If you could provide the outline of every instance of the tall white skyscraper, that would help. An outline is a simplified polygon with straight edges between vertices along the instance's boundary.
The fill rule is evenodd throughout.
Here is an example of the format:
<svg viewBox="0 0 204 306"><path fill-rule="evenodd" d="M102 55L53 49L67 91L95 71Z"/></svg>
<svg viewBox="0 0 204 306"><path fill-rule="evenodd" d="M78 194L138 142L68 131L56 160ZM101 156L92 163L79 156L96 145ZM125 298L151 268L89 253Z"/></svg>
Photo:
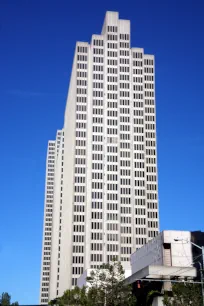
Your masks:
<svg viewBox="0 0 204 306"><path fill-rule="evenodd" d="M40 303L45 304L51 299L62 295L65 290L77 284L77 278L88 268L95 268L115 258L121 261L125 269L130 269L130 255L158 233L158 209L156 139L154 56L145 54L143 48L130 48L130 20L120 20L117 12L107 12L101 34L92 36L91 43L77 42L75 52L64 120L64 126L62 130L57 132L56 141L50 141L48 145L45 208Z"/></svg>

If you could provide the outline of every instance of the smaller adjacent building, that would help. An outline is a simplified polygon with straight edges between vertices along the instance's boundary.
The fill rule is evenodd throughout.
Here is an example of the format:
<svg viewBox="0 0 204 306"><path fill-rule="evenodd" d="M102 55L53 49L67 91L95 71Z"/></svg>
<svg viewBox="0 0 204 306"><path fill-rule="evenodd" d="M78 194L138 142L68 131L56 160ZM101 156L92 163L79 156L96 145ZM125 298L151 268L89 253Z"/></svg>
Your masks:
<svg viewBox="0 0 204 306"><path fill-rule="evenodd" d="M149 292L153 290L161 293L161 296L156 296L153 301L153 306L158 306L163 305L163 298L162 296L164 291L171 291L172 280L185 280L192 281L196 279L199 280L199 270L200 268L195 265L199 261L202 265L202 257L199 248L195 248L191 243L192 241L200 246L204 245L204 233L197 231L198 232L165 230L142 247L134 252L130 257L131 270L125 270L126 283L132 285L134 294L137 296L137 300L143 301ZM77 285L80 287L88 285L86 279L90 274L93 269L88 269L78 278Z"/></svg>
<svg viewBox="0 0 204 306"><path fill-rule="evenodd" d="M200 268L201 266L204 267L203 264L204 263L202 251L201 249L193 245L192 244L192 249L193 257L197 260L194 260L194 267L196 267L197 271L197 276L196 280L200 280L201 279ZM192 232L191 233L191 241L200 247L204 246L204 232L200 231L194 231Z"/></svg>
<svg viewBox="0 0 204 306"><path fill-rule="evenodd" d="M192 281L196 278L197 274L196 268L194 266L194 257L191 242L191 231L163 231L156 237L131 255L130 261L131 261L132 274L126 280L127 284L132 284L134 293L137 297L138 300L143 300L151 290L157 291L162 293L165 291L171 291L171 280L187 280ZM164 298L156 296L153 301L153 306L158 306L163 305L162 299Z"/></svg>
<svg viewBox="0 0 204 306"><path fill-rule="evenodd" d="M191 277L191 278L196 276L196 271L194 267L192 267L193 262L192 247L190 243L186 243L191 240L191 232L187 231L163 231L156 237L150 241L145 245L131 255L131 264L132 274L130 278L134 278L134 276L140 276L140 278L146 277L149 278L157 278L166 276L187 277Z"/></svg>

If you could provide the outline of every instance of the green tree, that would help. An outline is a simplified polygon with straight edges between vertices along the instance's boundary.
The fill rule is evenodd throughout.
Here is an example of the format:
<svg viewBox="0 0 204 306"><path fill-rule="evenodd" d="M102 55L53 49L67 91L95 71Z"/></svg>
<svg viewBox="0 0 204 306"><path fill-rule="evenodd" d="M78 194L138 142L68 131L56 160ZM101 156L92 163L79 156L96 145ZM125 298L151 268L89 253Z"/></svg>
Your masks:
<svg viewBox="0 0 204 306"><path fill-rule="evenodd" d="M136 301L132 294L132 289L130 285L125 284L125 274L121 263L115 261L111 264L103 264L100 269L93 270L87 280L90 286L81 288L77 287L73 289L65 291L62 297L50 301L49 305L70 306L104 306L102 305L111 306L130 306L135 305Z"/></svg>
<svg viewBox="0 0 204 306"><path fill-rule="evenodd" d="M125 284L125 273L123 268L120 262L113 261L112 263L103 264L100 269L94 270L92 271L90 277L86 278L90 285L89 292L89 303L90 301L90 294L95 300L93 305L97 305L117 306L121 306L125 305L128 306L135 305L136 300L132 294L132 289L130 285Z"/></svg>
<svg viewBox="0 0 204 306"><path fill-rule="evenodd" d="M0 298L0 305L3 306L8 306L12 305L13 306L17 306L18 304L18 302L11 303L11 297L7 292L3 292Z"/></svg>
<svg viewBox="0 0 204 306"><path fill-rule="evenodd" d="M57 305L61 306L65 305L84 306L88 306L88 299L86 289L86 287L80 288L76 286L74 289L68 290L65 291L62 297L58 298L55 299L49 302L50 305Z"/></svg>
<svg viewBox="0 0 204 306"><path fill-rule="evenodd" d="M202 296L201 287L199 284L187 283L176 283L172 285L172 296L168 296L167 293L164 296L163 302L165 306L202 306Z"/></svg>
<svg viewBox="0 0 204 306"><path fill-rule="evenodd" d="M0 303L2 306L6 306L10 305L11 297L7 292L3 292L0 299Z"/></svg>
<svg viewBox="0 0 204 306"><path fill-rule="evenodd" d="M156 290L152 290L148 292L146 298L146 305L148 306L152 305L152 304L154 297L163 295L161 294L162 293Z"/></svg>

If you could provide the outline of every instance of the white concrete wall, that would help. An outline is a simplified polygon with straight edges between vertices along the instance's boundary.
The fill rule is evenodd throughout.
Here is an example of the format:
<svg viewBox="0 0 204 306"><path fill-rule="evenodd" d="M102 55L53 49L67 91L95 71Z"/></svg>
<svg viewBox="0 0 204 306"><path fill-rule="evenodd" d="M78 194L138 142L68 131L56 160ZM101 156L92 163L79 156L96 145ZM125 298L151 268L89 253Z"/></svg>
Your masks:
<svg viewBox="0 0 204 306"><path fill-rule="evenodd" d="M171 243L171 248L172 266L189 266L191 265L193 261L192 252L192 247L190 243L189 242L191 237L191 233L188 231L164 231L163 234L163 239L165 243ZM175 241L176 238L183 239L183 241Z"/></svg>
<svg viewBox="0 0 204 306"><path fill-rule="evenodd" d="M154 298L152 306L163 306L164 304L163 303L163 299L165 299L161 296L162 297L156 297Z"/></svg>
<svg viewBox="0 0 204 306"><path fill-rule="evenodd" d="M156 237L150 241L145 245L131 255L131 260L132 274L150 265L163 265L163 232Z"/></svg>
<svg viewBox="0 0 204 306"><path fill-rule="evenodd" d="M57 284L58 266L58 262L59 258L58 257L60 244L59 246L60 221L60 211L61 202L60 204L61 196L61 181L62 167L61 165L62 163L63 137L62 131L58 131L56 138L56 150L55 157L56 155L55 168L55 176L54 195L53 216L52 239L52 247L51 266L50 285L49 296L49 300L56 298L57 294ZM57 138L58 140L59 138L58 143L57 142Z"/></svg>
<svg viewBox="0 0 204 306"><path fill-rule="evenodd" d="M184 241L174 241L178 238L186 240L190 240L190 232L186 231L163 231L156 237L150 241L145 245L131 255L132 274L137 272L142 269L151 265L164 265L164 254L163 243L167 243L171 245L171 265L175 267L186 267L191 265L193 261L192 254L191 244Z"/></svg>
<svg viewBox="0 0 204 306"><path fill-rule="evenodd" d="M88 269L90 266L90 240L91 224L90 220L91 220L91 204L92 199L91 194L92 186L92 53L90 49L90 46L86 46L88 47L88 84L87 91L88 89L87 98L87 137L86 148L87 152L86 167L86 195L85 216L85 243L84 262L85 260L84 266L84 270Z"/></svg>
<svg viewBox="0 0 204 306"><path fill-rule="evenodd" d="M61 246L60 263L59 285L58 292L59 296L63 295L65 290L71 287L72 263L72 259L71 252L72 248L73 214L73 204L74 168L75 146L75 118L76 96L76 55L75 53L68 95L64 121L64 175L63 194L62 217Z"/></svg>
<svg viewBox="0 0 204 306"><path fill-rule="evenodd" d="M52 233L53 215L54 193L54 184L55 162L55 149L56 141L49 141L47 150L46 169L45 189L44 212L43 236L42 247L41 273L40 292L40 304L47 304L48 300L50 284L51 262L51 251Z"/></svg>

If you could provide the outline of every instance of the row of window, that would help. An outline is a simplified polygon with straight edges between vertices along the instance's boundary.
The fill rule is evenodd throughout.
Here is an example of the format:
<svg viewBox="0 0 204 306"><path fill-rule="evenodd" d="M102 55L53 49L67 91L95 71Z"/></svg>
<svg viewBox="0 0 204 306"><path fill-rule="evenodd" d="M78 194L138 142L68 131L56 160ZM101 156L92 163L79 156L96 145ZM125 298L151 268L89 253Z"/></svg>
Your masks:
<svg viewBox="0 0 204 306"><path fill-rule="evenodd" d="M91 222L91 229L100 230L102 230L103 226L102 228L102 223L100 222Z"/></svg>
<svg viewBox="0 0 204 306"><path fill-rule="evenodd" d="M117 66L117 60L109 59L107 61L107 65L116 66Z"/></svg>
<svg viewBox="0 0 204 306"><path fill-rule="evenodd" d="M94 133L103 133L103 126L94 126L93 124L92 131ZM101 151L102 151L102 150L101 149Z"/></svg>
<svg viewBox="0 0 204 306"><path fill-rule="evenodd" d="M82 46L78 46L77 48L77 52L82 53L87 53L87 49L88 51L87 47Z"/></svg>
<svg viewBox="0 0 204 306"><path fill-rule="evenodd" d="M74 219L73 217L74 222L84 222L85 218L85 216L83 215L74 215Z"/></svg>
<svg viewBox="0 0 204 306"><path fill-rule="evenodd" d="M87 86L87 80L81 79L77 79L77 85L82 86Z"/></svg>
<svg viewBox="0 0 204 306"><path fill-rule="evenodd" d="M148 237L151 238L156 237L158 235L158 231L148 231Z"/></svg>
<svg viewBox="0 0 204 306"><path fill-rule="evenodd" d="M82 256L73 256L72 259L72 263L76 263L83 264L84 262L84 257Z"/></svg>
<svg viewBox="0 0 204 306"><path fill-rule="evenodd" d="M72 249L73 251L73 253L84 253L84 246L82 245L73 245Z"/></svg>
<svg viewBox="0 0 204 306"><path fill-rule="evenodd" d="M103 66L101 65L93 65L93 71L96 71L103 72Z"/></svg>
<svg viewBox="0 0 204 306"><path fill-rule="evenodd" d="M84 95L88 94L87 93L87 90L88 89L84 88L79 87L81 88L77 87L77 94Z"/></svg>
<svg viewBox="0 0 204 306"><path fill-rule="evenodd" d="M91 235L91 239L94 240L102 240L103 235L102 234L102 233L97 232L93 233L92 231Z"/></svg>
<svg viewBox="0 0 204 306"><path fill-rule="evenodd" d="M128 43L126 42L120 42L120 48L130 48L130 45L128 41Z"/></svg>
<svg viewBox="0 0 204 306"><path fill-rule="evenodd" d="M85 206L84 205L74 204L74 212L84 212L85 210Z"/></svg>
<svg viewBox="0 0 204 306"><path fill-rule="evenodd" d="M96 63L103 63L103 57L99 56L99 57L94 56L93 58L93 62Z"/></svg>
<svg viewBox="0 0 204 306"><path fill-rule="evenodd" d="M72 274L76 274L80 275L83 274L83 267L72 267Z"/></svg>
<svg viewBox="0 0 204 306"><path fill-rule="evenodd" d="M99 55L103 55L104 51L103 53L103 48L93 48L93 54Z"/></svg>
<svg viewBox="0 0 204 306"><path fill-rule="evenodd" d="M118 36L117 35L109 34L107 36L107 40L112 41L117 41Z"/></svg>
<svg viewBox="0 0 204 306"><path fill-rule="evenodd" d="M147 193L147 199L150 200L157 200L157 193Z"/></svg>
<svg viewBox="0 0 204 306"><path fill-rule="evenodd" d="M81 165L86 165L86 159L81 157L79 158L75 158L75 164L78 165L76 164Z"/></svg>
<svg viewBox="0 0 204 306"><path fill-rule="evenodd" d="M131 254L132 252L132 248L130 247L121 247L121 254Z"/></svg>
<svg viewBox="0 0 204 306"><path fill-rule="evenodd" d="M153 66L154 65L154 61L151 59L145 59L144 62L145 65L152 65Z"/></svg>
<svg viewBox="0 0 204 306"><path fill-rule="evenodd" d="M96 74L95 72L93 75L93 79L96 80L103 80L103 74L99 73Z"/></svg>
<svg viewBox="0 0 204 306"><path fill-rule="evenodd" d="M85 196L81 195L75 195L74 198L74 202L77 203L84 203L85 201Z"/></svg>
<svg viewBox="0 0 204 306"><path fill-rule="evenodd" d="M154 72L154 68L146 67L144 69L145 74L146 73L148 73L153 74Z"/></svg>
<svg viewBox="0 0 204 306"><path fill-rule="evenodd" d="M156 221L148 221L148 228L158 228L158 222Z"/></svg>
<svg viewBox="0 0 204 306"><path fill-rule="evenodd" d="M86 103L87 102L87 98L83 96L77 96L77 102L82 103Z"/></svg>
<svg viewBox="0 0 204 306"><path fill-rule="evenodd" d="M87 56L85 55L77 55L77 60L80 61L87 61Z"/></svg>
<svg viewBox="0 0 204 306"><path fill-rule="evenodd" d="M133 60L132 65L138 67L142 67L143 65L142 61L137 61Z"/></svg>
<svg viewBox="0 0 204 306"><path fill-rule="evenodd" d="M99 39L95 39L94 38L93 43L95 46L99 46L103 47L103 40Z"/></svg>
<svg viewBox="0 0 204 306"><path fill-rule="evenodd" d="M154 76L152 75L145 75L144 78L145 81L152 81L153 83L154 79Z"/></svg>
<svg viewBox="0 0 204 306"><path fill-rule="evenodd" d="M118 210L118 204L116 203L107 203L107 210Z"/></svg>
<svg viewBox="0 0 204 306"><path fill-rule="evenodd" d="M126 237L121 237L121 243L124 244L131 244L132 242L132 237L130 237L124 236Z"/></svg>
<svg viewBox="0 0 204 306"><path fill-rule="evenodd" d="M81 147L86 147L86 142L87 141L83 140L76 139L76 143L75 141L76 147L78 146Z"/></svg>
<svg viewBox="0 0 204 306"><path fill-rule="evenodd" d="M145 91L145 97L154 97L154 92L152 91Z"/></svg>
<svg viewBox="0 0 204 306"><path fill-rule="evenodd" d="M107 213L107 220L114 220L114 221L118 220L118 214L114 213Z"/></svg>
<svg viewBox="0 0 204 306"><path fill-rule="evenodd" d="M85 168L79 167L75 167L75 173L80 174L85 174Z"/></svg>
<svg viewBox="0 0 204 306"><path fill-rule="evenodd" d="M103 97L103 91L95 91L94 89L93 93L93 97Z"/></svg>
<svg viewBox="0 0 204 306"><path fill-rule="evenodd" d="M108 49L117 49L118 48L118 44L116 43L110 42L112 43L108 42L107 45Z"/></svg>
<svg viewBox="0 0 204 306"><path fill-rule="evenodd" d="M91 254L90 257L91 261L94 262L102 262L103 261L102 258L102 254Z"/></svg>
<svg viewBox="0 0 204 306"><path fill-rule="evenodd" d="M103 203L102 202L98 202L92 201L92 209L102 209L103 207Z"/></svg>
<svg viewBox="0 0 204 306"><path fill-rule="evenodd" d="M148 202L147 205L148 209L157 209L158 207L156 202Z"/></svg>
<svg viewBox="0 0 204 306"><path fill-rule="evenodd" d="M107 234L107 240L110 241L118 241L118 234Z"/></svg>
<svg viewBox="0 0 204 306"><path fill-rule="evenodd" d="M136 245L142 245L146 244L147 240L146 238L142 238L138 237L140 238L136 238Z"/></svg>
<svg viewBox="0 0 204 306"><path fill-rule="evenodd" d="M85 71L77 71L77 77L86 78L87 76L87 72Z"/></svg>
<svg viewBox="0 0 204 306"><path fill-rule="evenodd" d="M143 74L143 70L142 69L134 68L132 71L134 76L134 74L138 75L142 75Z"/></svg>
<svg viewBox="0 0 204 306"><path fill-rule="evenodd" d="M76 113L76 120L86 120L87 116L86 114L82 113Z"/></svg>
<svg viewBox="0 0 204 306"><path fill-rule="evenodd" d="M87 64L85 63L79 63L78 61L77 65L77 69L79 69L86 70L87 68Z"/></svg>
<svg viewBox="0 0 204 306"><path fill-rule="evenodd" d="M107 252L118 252L118 245L116 244L107 244Z"/></svg>
<svg viewBox="0 0 204 306"><path fill-rule="evenodd" d="M118 55L117 51L108 51L107 54L108 57L118 57Z"/></svg>
<svg viewBox="0 0 204 306"><path fill-rule="evenodd" d="M156 210L156 212L154 211L148 211L148 218L155 219L153 218L158 218L158 214Z"/></svg>
<svg viewBox="0 0 204 306"><path fill-rule="evenodd" d="M75 149L75 155L86 155L86 149Z"/></svg>
<svg viewBox="0 0 204 306"><path fill-rule="evenodd" d="M92 219L102 219L103 217L103 216L102 212L92 212L91 216L92 214Z"/></svg>
<svg viewBox="0 0 204 306"><path fill-rule="evenodd" d="M138 58L142 59L143 55L142 53L138 52L133 52L133 58Z"/></svg>
<svg viewBox="0 0 204 306"><path fill-rule="evenodd" d="M84 225L73 225L73 232L84 232Z"/></svg>
<svg viewBox="0 0 204 306"><path fill-rule="evenodd" d="M93 144L92 146L92 150L95 151L103 151L103 145L99 144Z"/></svg>

